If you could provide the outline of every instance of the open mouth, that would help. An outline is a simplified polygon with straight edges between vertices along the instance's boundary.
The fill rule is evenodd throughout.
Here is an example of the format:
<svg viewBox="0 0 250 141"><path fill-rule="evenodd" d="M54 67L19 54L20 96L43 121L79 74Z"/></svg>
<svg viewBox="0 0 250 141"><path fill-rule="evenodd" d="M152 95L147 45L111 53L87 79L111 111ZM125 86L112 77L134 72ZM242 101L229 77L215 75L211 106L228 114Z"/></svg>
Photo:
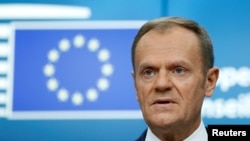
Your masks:
<svg viewBox="0 0 250 141"><path fill-rule="evenodd" d="M171 104L176 103L172 100L157 100L153 103L156 104Z"/></svg>
<svg viewBox="0 0 250 141"><path fill-rule="evenodd" d="M168 104L172 102L169 101L159 101L154 104Z"/></svg>

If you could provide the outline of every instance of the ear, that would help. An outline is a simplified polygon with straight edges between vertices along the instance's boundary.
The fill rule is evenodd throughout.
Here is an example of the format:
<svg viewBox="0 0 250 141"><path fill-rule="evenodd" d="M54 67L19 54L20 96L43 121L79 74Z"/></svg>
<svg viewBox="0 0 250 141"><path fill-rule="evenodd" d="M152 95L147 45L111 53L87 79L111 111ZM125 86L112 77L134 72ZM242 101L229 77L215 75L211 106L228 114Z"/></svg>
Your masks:
<svg viewBox="0 0 250 141"><path fill-rule="evenodd" d="M131 73L131 74L133 78L134 86L136 93L136 99L138 102L138 96L136 86L135 74L133 70Z"/></svg>
<svg viewBox="0 0 250 141"><path fill-rule="evenodd" d="M214 67L214 68L209 69L207 73L206 81L205 86L205 95L209 97L212 96L214 90L216 86L216 83L218 79L219 75L219 69Z"/></svg>

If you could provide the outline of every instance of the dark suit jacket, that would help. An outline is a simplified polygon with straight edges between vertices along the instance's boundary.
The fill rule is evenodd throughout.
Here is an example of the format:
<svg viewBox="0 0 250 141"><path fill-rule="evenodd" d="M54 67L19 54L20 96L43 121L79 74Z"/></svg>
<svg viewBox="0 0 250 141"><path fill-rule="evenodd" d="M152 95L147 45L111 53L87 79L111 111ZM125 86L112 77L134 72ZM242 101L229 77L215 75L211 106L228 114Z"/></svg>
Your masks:
<svg viewBox="0 0 250 141"><path fill-rule="evenodd" d="M144 131L135 141L145 141L147 132L147 129L145 130ZM208 133L208 128L206 126L206 130Z"/></svg>
<svg viewBox="0 0 250 141"><path fill-rule="evenodd" d="M144 131L135 141L145 141L147 132L147 129L145 130Z"/></svg>

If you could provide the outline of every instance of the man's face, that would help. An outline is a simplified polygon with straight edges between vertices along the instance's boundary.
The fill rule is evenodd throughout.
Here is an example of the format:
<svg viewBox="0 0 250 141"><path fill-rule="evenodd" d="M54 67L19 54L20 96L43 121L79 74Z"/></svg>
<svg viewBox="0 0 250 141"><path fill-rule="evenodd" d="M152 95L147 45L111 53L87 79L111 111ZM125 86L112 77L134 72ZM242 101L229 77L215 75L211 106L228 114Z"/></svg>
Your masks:
<svg viewBox="0 0 250 141"><path fill-rule="evenodd" d="M135 72L133 73L137 96L144 118L150 127L169 127L180 128L187 124L194 124L198 125L200 122L200 113L204 96L206 95L205 89L206 81L206 76L203 72L203 66L198 40L194 33L186 29L179 27L175 27L169 31L161 33L152 30L145 34L138 43L135 52Z"/></svg>

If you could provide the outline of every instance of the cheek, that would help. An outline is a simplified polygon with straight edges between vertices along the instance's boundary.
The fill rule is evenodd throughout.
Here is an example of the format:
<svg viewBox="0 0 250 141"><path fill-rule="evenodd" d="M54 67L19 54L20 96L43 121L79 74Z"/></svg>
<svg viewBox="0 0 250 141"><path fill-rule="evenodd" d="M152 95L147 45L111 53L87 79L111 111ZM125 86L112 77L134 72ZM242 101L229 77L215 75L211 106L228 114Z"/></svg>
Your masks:
<svg viewBox="0 0 250 141"><path fill-rule="evenodd" d="M179 84L181 83L181 85L179 85L179 91L183 94L182 95L183 100L187 102L187 104L191 104L192 105L200 101L204 98L205 91L204 90L204 86L203 86L204 84L202 80L192 79L188 80L190 81L185 81L184 83L179 82Z"/></svg>
<svg viewBox="0 0 250 141"><path fill-rule="evenodd" d="M201 83L196 83L198 84L192 85L188 88L187 86L185 90L186 92L183 97L184 101L186 101L186 106L190 107L190 110L192 110L193 108L194 112L197 107L198 109L196 110L199 110L204 98L204 93L205 93Z"/></svg>
<svg viewBox="0 0 250 141"><path fill-rule="evenodd" d="M136 90L141 96L144 92L145 93L146 90L147 92L148 86L145 85L148 85L144 83L141 79L137 78L135 82L136 86Z"/></svg>
<svg viewBox="0 0 250 141"><path fill-rule="evenodd" d="M149 95L150 91L150 87L146 85L139 85L139 83L136 87L137 95L137 99L140 103L141 105L145 105L147 100L148 100Z"/></svg>
<svg viewBox="0 0 250 141"><path fill-rule="evenodd" d="M137 97L139 102L144 102L147 98L146 92L144 88L140 87L138 88L137 89Z"/></svg>

